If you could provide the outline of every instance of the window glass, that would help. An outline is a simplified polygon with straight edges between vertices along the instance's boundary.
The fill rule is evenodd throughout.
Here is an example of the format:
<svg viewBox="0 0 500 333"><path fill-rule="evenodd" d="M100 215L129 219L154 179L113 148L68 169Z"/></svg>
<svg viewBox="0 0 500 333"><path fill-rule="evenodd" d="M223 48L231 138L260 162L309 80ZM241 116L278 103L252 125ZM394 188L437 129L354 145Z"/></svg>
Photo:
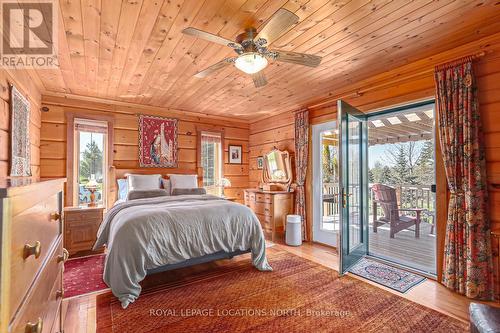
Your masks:
<svg viewBox="0 0 500 333"><path fill-rule="evenodd" d="M94 196L93 202L97 205L104 205L105 201L106 167L106 153L107 131L107 125L102 122L96 122L85 120L75 120L75 148L76 166L77 170L76 175L75 197L77 198L78 205L92 205L92 196Z"/></svg>
<svg viewBox="0 0 500 333"><path fill-rule="evenodd" d="M220 134L202 133L201 142L201 157L203 173L203 186L207 189L207 193L218 195L222 195L222 159L221 138Z"/></svg>

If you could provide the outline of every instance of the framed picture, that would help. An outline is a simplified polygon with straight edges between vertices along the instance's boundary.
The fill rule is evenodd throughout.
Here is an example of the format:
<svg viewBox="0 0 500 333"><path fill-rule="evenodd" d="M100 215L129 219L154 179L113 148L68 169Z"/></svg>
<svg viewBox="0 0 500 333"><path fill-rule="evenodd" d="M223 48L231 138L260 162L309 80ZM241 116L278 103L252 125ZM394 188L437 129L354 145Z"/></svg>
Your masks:
<svg viewBox="0 0 500 333"><path fill-rule="evenodd" d="M263 166L264 160L263 156L259 156L258 158L257 156L257 168L259 169L263 169Z"/></svg>
<svg viewBox="0 0 500 333"><path fill-rule="evenodd" d="M30 160L31 156L30 147L30 136L29 132L30 128L30 102L19 92L15 86L11 86L11 102L10 104L11 110L11 169L10 176L31 176L31 164Z"/></svg>
<svg viewBox="0 0 500 333"><path fill-rule="evenodd" d="M140 115L139 118L139 155L140 167L161 167L174 168L178 166L177 146L178 124L177 119Z"/></svg>
<svg viewBox="0 0 500 333"><path fill-rule="evenodd" d="M240 145L229 145L229 163L232 164L242 164L242 146Z"/></svg>

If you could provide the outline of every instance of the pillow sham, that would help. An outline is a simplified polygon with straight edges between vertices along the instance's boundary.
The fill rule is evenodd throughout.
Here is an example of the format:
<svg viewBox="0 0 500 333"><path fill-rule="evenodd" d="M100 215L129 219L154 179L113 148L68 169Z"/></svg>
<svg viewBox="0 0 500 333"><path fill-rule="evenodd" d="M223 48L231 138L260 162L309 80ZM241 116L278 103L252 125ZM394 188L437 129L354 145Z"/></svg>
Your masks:
<svg viewBox="0 0 500 333"><path fill-rule="evenodd" d="M163 189L165 189L168 193L170 196L171 192L171 184L170 179L166 179L162 178L161 180Z"/></svg>
<svg viewBox="0 0 500 333"><path fill-rule="evenodd" d="M128 180L126 179L117 179L118 189L118 199L121 200L126 200L129 191L128 190Z"/></svg>
<svg viewBox="0 0 500 333"><path fill-rule="evenodd" d="M204 188L175 188L172 190L172 194L173 196L182 195L205 195L206 193L206 189Z"/></svg>
<svg viewBox="0 0 500 333"><path fill-rule="evenodd" d="M134 190L145 190L160 189L161 179L161 175L157 174L151 175L147 175L129 174L127 178L128 180L128 185L129 191Z"/></svg>
<svg viewBox="0 0 500 333"><path fill-rule="evenodd" d="M127 200L131 200L147 198L151 198L163 196L169 196L169 194L166 190L162 189L153 189L149 190L130 190L127 196Z"/></svg>
<svg viewBox="0 0 500 333"><path fill-rule="evenodd" d="M171 187L171 191L178 188L181 189L185 189L198 188L197 177L197 175L184 175L172 174L170 175L169 175Z"/></svg>

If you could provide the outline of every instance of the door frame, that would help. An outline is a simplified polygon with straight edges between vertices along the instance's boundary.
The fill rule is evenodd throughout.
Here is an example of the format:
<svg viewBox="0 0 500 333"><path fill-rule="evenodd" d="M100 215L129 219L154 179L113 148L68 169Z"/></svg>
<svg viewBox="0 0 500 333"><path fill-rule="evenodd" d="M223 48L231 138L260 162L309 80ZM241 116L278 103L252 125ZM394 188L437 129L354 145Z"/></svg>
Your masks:
<svg viewBox="0 0 500 333"><path fill-rule="evenodd" d="M338 123L336 119L328 122L312 125L312 188L311 192L313 196L312 205L312 241L329 246L338 247L337 240L338 231L322 231L320 228L321 222L322 214L320 213L322 210L322 187L317 185L322 185L321 148L320 134L325 131L330 130L336 130ZM322 232L330 234L334 237L330 243L325 235L321 235Z"/></svg>
<svg viewBox="0 0 500 333"><path fill-rule="evenodd" d="M435 168L435 186L436 184L435 201L436 209L434 223L435 223L436 243L436 275L424 274L425 272L418 271L418 273L422 274L431 279L435 279L441 283L443 270L445 236L448 208L448 187L439 136L438 112L437 103L434 96L430 96L422 99L395 105L370 111L366 113L368 118L389 113L401 111L406 109L413 108L434 104L434 126ZM390 264L397 266L409 271L417 271L409 267L398 264L391 261ZM382 258L374 257L372 258L389 263L388 261Z"/></svg>

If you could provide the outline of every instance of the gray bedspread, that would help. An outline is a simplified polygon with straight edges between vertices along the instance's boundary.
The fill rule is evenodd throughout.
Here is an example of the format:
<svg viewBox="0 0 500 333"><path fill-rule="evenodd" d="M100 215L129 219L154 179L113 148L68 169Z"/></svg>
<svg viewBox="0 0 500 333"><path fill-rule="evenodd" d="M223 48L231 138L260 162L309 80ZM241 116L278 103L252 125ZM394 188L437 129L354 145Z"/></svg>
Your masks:
<svg viewBox="0 0 500 333"><path fill-rule="evenodd" d="M264 235L259 222L254 213L246 206L228 201L212 195L182 195L174 196L140 199L118 203L107 212L99 229L94 249L107 245L107 253L104 271L104 280L125 308L139 296L141 289L139 282L145 278L147 270L222 251L229 252L251 250L253 266L262 271L272 271L267 261Z"/></svg>

